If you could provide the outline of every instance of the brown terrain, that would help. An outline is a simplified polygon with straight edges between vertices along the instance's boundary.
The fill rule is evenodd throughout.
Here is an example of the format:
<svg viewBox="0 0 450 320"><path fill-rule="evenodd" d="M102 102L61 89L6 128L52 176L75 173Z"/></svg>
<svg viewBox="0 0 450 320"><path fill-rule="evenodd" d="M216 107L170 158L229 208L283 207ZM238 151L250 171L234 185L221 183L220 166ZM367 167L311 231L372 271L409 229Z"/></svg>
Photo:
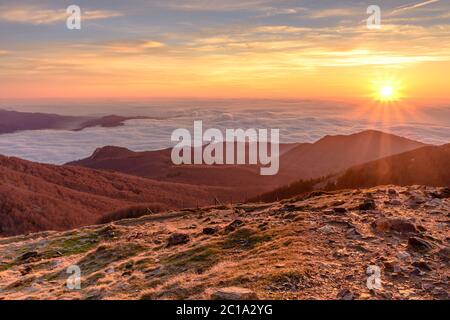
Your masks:
<svg viewBox="0 0 450 320"><path fill-rule="evenodd" d="M261 176L258 166L243 165L237 166L210 166L204 165L184 166L177 166L173 165L170 157L171 149L156 151L136 152L123 148L110 146L97 149L91 157L68 163L72 165L81 166L96 169L103 169L117 171L133 175L165 181L178 182L197 185L220 186L226 186L240 188L250 197L300 179L316 178L340 172L353 166L388 156L423 147L425 144L390 134L370 130L347 136L328 136L312 144L305 143L280 145L280 172L275 176Z"/></svg>
<svg viewBox="0 0 450 320"><path fill-rule="evenodd" d="M262 299L449 299L449 262L450 254L448 226L450 215L450 190L446 188L415 186L409 187L382 186L363 190L356 189L314 194L268 204L246 204L167 212L64 232L46 232L0 239L0 299ZM68 266L77 265L81 271L81 290L67 289ZM381 288L370 290L367 286L369 267L380 269Z"/></svg>
<svg viewBox="0 0 450 320"><path fill-rule="evenodd" d="M166 209L185 208L216 204L245 202L249 199L271 201L300 194L325 187L322 181L308 184L306 189L293 184L287 187L289 192L279 197L278 190L262 198L257 196L288 183L298 176L297 171L309 177L319 168L326 174L364 160L375 158L387 153L398 153L424 144L399 137L374 131L366 131L359 134L347 136L326 137L313 144L291 144L281 145L281 174L274 177L260 177L258 166L174 166L170 159L170 149L150 152L134 152L124 148L112 147L100 148L89 158L61 166L39 164L14 158L0 157L0 237L47 230L63 230L92 224L99 221L108 221L109 217L136 217L147 213ZM375 172L372 167L361 169L365 175L358 171L357 176L366 178L355 181L351 180L349 172L336 183L342 187L352 188L382 184L420 184L440 186L448 186L448 152L440 155L440 165L429 166L429 158L418 157L412 169L405 173L409 178L404 181L371 178L367 176ZM308 163L311 171L302 171L292 155L297 156ZM374 144L368 156L360 156L363 141ZM391 169L401 173L409 167L402 162ZM315 162L308 154L303 155L298 151L306 147L316 158ZM415 179L418 175L419 168L429 169L421 175L424 179ZM344 157L338 153L334 145L338 145ZM441 181L427 181L433 177L439 177ZM334 167L331 163L333 159L338 162ZM398 159L403 159L401 154Z"/></svg>
<svg viewBox="0 0 450 320"><path fill-rule="evenodd" d="M315 190L332 190L349 189L391 184L402 186L413 185L442 186L450 186L450 144L440 146L428 146L396 155L387 157L360 165L355 166L336 174L321 178L297 181L249 199L251 201L262 201L269 202L311 192Z"/></svg>
<svg viewBox="0 0 450 320"><path fill-rule="evenodd" d="M138 204L142 206L160 204L167 208L175 208L192 207L214 203L214 198L219 195L223 197L231 197L235 192L226 188L205 187L158 181L131 176L120 173L101 171L77 167L51 165L34 163L16 158L0 156L0 235L10 235L47 230L64 230L94 223L103 215L115 210L129 206Z"/></svg>

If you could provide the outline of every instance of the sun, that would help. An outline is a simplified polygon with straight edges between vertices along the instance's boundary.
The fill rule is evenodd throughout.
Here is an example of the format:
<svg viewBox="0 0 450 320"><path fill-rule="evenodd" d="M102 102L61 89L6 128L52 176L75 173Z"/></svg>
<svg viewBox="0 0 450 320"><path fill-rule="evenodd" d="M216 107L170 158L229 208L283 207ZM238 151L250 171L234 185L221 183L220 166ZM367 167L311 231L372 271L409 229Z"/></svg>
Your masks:
<svg viewBox="0 0 450 320"><path fill-rule="evenodd" d="M379 97L381 101L389 101L394 99L395 93L394 87L391 85L385 85L381 87L379 91Z"/></svg>
<svg viewBox="0 0 450 320"><path fill-rule="evenodd" d="M383 79L377 79L379 80L372 83L373 100L384 103L388 103L395 102L402 100L403 96L403 82L398 79Z"/></svg>

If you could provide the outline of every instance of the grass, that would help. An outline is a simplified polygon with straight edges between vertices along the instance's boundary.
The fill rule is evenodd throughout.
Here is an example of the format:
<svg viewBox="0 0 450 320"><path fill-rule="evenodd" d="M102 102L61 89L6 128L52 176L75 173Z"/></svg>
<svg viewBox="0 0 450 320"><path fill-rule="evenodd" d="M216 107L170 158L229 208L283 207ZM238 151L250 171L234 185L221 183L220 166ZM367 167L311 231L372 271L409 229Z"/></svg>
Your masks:
<svg viewBox="0 0 450 320"><path fill-rule="evenodd" d="M257 244L271 240L270 236L257 231L251 228L247 228L243 227L229 234L225 239L222 244L223 249L242 248L246 249L250 249L256 246Z"/></svg>
<svg viewBox="0 0 450 320"><path fill-rule="evenodd" d="M210 268L219 261L220 253L220 247L216 244L209 244L200 246L178 253L172 255L161 261L169 271L176 271L180 272L193 271L200 273Z"/></svg>

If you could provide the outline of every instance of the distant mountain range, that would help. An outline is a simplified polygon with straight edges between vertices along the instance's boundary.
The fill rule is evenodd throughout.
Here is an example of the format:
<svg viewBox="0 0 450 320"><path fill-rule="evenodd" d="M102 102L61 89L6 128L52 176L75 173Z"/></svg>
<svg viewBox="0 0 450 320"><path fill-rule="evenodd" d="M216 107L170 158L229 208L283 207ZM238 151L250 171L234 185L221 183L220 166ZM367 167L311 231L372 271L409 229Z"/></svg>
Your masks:
<svg viewBox="0 0 450 320"><path fill-rule="evenodd" d="M280 172L274 176L261 176L258 166L245 165L237 166L209 166L205 165L183 166L176 166L172 164L170 156L171 149L156 151L136 152L123 148L109 146L98 149L88 158L68 163L70 165L81 166L96 169L104 169L122 172L128 174L165 181L178 182L197 185L220 186L227 186L241 189L250 196L269 190L300 179L316 178L338 172L359 164L423 147L425 144L394 135L376 131L371 130L349 135L327 136L314 143L280 144Z"/></svg>
<svg viewBox="0 0 450 320"><path fill-rule="evenodd" d="M260 176L258 166L244 165L209 166L205 165L173 165L170 158L171 149L143 152L134 152L125 148L110 146L97 149L90 157L61 166L34 163L16 158L0 157L0 235L11 235L44 230L62 230L92 224L111 212L133 205L160 204L168 209L241 202L283 186L288 187L300 180L317 179L323 182L321 187L332 185L336 188L355 188L380 184L418 184L440 186L449 185L449 146L427 146L422 143L385 133L370 130L347 136L327 136L313 144L281 144L280 173L275 176Z"/></svg>
<svg viewBox="0 0 450 320"><path fill-rule="evenodd" d="M66 116L54 114L40 113L21 112L5 110L0 110L0 134L13 133L18 131L31 130L56 129L61 130L70 130L79 131L91 127L99 126L102 127L115 127L123 125L126 120L137 119L145 119L150 117L126 117L114 115L110 115L101 117Z"/></svg>

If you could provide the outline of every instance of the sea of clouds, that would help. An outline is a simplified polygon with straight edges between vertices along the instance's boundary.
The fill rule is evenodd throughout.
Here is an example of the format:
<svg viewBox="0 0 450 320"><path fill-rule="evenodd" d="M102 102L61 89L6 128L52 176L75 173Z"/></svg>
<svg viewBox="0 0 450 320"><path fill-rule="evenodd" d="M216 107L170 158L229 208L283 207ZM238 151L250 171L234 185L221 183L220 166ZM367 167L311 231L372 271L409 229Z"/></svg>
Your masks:
<svg viewBox="0 0 450 320"><path fill-rule="evenodd" d="M25 131L0 135L0 154L19 157L28 160L47 163L60 164L90 156L96 148L109 145L120 146L136 151L156 150L170 147L174 145L170 140L173 130L180 128L188 128L192 133L194 120L202 120L204 129L213 128L224 129L275 128L280 129L280 142L314 142L326 135L349 134L368 129L375 129L431 144L442 144L450 142L450 107L429 108L411 113L406 112L395 119L378 115L374 110L337 102L287 101L212 100L210 101L191 101L175 102L106 104L94 106L81 105L68 107L52 106L40 107L38 111L66 114L93 115L119 114L126 116L148 116L161 118L160 120L146 119L126 121L125 125L113 128L89 128L82 131L48 130ZM27 111L36 110L36 107L19 108L15 106L15 110Z"/></svg>

